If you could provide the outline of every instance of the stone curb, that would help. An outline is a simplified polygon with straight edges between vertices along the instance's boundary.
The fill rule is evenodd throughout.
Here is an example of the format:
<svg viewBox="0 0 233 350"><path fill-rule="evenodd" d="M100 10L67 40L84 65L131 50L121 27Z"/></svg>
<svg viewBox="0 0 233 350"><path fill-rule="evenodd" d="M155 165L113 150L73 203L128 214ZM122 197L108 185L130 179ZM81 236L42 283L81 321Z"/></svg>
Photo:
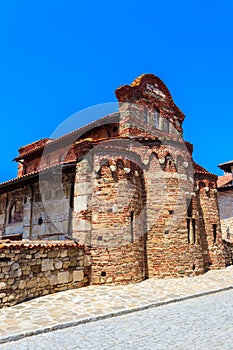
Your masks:
<svg viewBox="0 0 233 350"><path fill-rule="evenodd" d="M146 310L152 308L166 305L186 300L218 293L219 292L227 291L233 289L233 285L228 287L226 287L212 290L184 296L170 299L163 301L147 304L133 308L114 312L106 314L82 319L70 322L63 323L53 326L45 328L35 330L23 333L16 334L11 336L0 337L0 344L8 343L32 336L45 333L52 332L56 330L77 326L77 325L89 323L110 318L124 315L140 311Z"/></svg>

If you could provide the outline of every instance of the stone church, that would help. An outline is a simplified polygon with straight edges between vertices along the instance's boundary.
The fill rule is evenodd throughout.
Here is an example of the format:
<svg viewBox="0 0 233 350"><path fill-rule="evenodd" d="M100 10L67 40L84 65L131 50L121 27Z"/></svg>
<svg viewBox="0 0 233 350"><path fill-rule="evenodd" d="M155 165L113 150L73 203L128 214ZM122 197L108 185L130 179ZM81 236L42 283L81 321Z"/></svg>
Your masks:
<svg viewBox="0 0 233 350"><path fill-rule="evenodd" d="M18 164L18 174L16 178L0 184L0 236L12 238L16 235L22 239L35 240L58 240L73 239L84 245L91 255L92 275L92 283L123 283L140 281L150 277L169 277L196 275L203 273L208 270L222 268L225 264L217 198L216 176L194 162L192 155L193 146L184 140L182 125L185 116L176 105L166 85L157 77L152 74L144 74L135 79L131 84L121 86L115 91L120 111L106 116L56 139L43 139L20 148L15 160Z"/></svg>

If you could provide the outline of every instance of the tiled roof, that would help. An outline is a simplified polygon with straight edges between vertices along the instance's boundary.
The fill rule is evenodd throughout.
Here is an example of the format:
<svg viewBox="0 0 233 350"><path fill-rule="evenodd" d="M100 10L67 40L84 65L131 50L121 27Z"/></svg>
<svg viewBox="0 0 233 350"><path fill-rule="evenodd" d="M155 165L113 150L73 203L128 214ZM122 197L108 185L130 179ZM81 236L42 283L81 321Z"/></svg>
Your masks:
<svg viewBox="0 0 233 350"><path fill-rule="evenodd" d="M193 161L194 167L194 172L196 173L209 175L216 176L216 175L211 173L204 168L198 164L194 162Z"/></svg>
<svg viewBox="0 0 233 350"><path fill-rule="evenodd" d="M218 165L218 167L226 172L231 173L232 169L231 171L233 164L233 160L226 162Z"/></svg>
<svg viewBox="0 0 233 350"><path fill-rule="evenodd" d="M69 162L57 163L44 168L40 169L37 170L26 174L9 180L2 183L0 183L0 187L4 186L5 185L11 184L24 179L32 177L33 175L37 175L41 172L42 172L46 171L55 167L71 164L74 162L72 161Z"/></svg>
<svg viewBox="0 0 233 350"><path fill-rule="evenodd" d="M12 241L5 239L6 240L2 240L4 239L0 240L0 250L6 248L38 248L43 247L48 248L61 247L82 248L85 246L83 245L77 244L72 240L71 242L70 240L64 241L31 241L27 240L19 241Z"/></svg>
<svg viewBox="0 0 233 350"><path fill-rule="evenodd" d="M227 175L219 176L217 182L217 186L218 188L223 187L232 186L232 183L233 179L232 174L225 174Z"/></svg>
<svg viewBox="0 0 233 350"><path fill-rule="evenodd" d="M116 113L113 113L98 119L85 125L70 132L56 139L48 139L48 142L45 144L40 145L29 151L19 155L13 160L18 160L24 158L24 157L34 153L36 151L43 150L47 144L48 146L55 144L56 142L60 142L68 137L80 132L82 131L84 132L89 130L84 130L91 127L93 128L102 125L102 124L105 120L108 121L109 121L109 119L119 115L119 112L114 112Z"/></svg>
<svg viewBox="0 0 233 350"><path fill-rule="evenodd" d="M229 164L233 165L233 160L229 161L218 165L220 167L226 165L231 165Z"/></svg>
<svg viewBox="0 0 233 350"><path fill-rule="evenodd" d="M52 141L53 141L53 139L45 138L47 139L42 139L29 144L21 147L20 146L19 151L20 155L19 156L15 158L15 160L23 158L25 154L32 153L38 149L42 148L47 144Z"/></svg>

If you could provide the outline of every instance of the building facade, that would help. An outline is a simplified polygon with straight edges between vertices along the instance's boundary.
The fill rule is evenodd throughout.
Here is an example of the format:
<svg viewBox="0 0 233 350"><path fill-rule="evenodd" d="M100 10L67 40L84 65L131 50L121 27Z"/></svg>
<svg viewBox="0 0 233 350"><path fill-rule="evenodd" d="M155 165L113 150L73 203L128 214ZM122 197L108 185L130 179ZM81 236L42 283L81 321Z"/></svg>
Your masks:
<svg viewBox="0 0 233 350"><path fill-rule="evenodd" d="M218 177L218 197L220 217L222 232L222 236L224 240L229 242L233 242L233 161L228 161L230 162L223 163L219 165L219 168L224 171L224 175Z"/></svg>
<svg viewBox="0 0 233 350"><path fill-rule="evenodd" d="M134 80L132 84L119 87L115 92L119 103L119 111L104 117L57 139L44 139L20 148L19 154L15 159L18 163L18 177L0 184L0 235L9 237L15 234L21 234L23 239L35 240L42 239L62 240L72 238L85 245L91 256L91 283L125 283L141 281L150 277L175 277L201 274L210 269L223 268L225 264L217 198L217 177L195 163L192 156L193 148L191 144L184 141L182 125L185 116L175 104L170 93L164 83L157 77L151 74L144 74Z"/></svg>

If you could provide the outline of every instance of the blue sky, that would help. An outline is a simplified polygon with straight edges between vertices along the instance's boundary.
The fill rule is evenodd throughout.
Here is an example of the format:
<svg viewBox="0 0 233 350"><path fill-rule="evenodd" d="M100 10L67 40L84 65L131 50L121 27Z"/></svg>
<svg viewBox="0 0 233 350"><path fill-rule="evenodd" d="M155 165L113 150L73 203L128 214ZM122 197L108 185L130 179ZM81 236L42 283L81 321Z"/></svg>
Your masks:
<svg viewBox="0 0 233 350"><path fill-rule="evenodd" d="M232 24L233 4L232 0L219 1L215 0L201 0L189 1L185 0L149 1L112 1L42 0L38 1L24 0L1 1L0 8L0 96L1 136L0 147L1 157L0 182L16 176L16 164L11 161L17 154L17 150L21 146L51 135L58 125L71 115L84 108L97 104L116 101L114 91L119 85L131 83L141 73L152 73L158 76L165 82L176 103L186 116L184 124L184 137L194 144L194 159L210 171L219 174L217 164L233 159L231 143L233 107L232 101L233 93L233 28ZM82 119L77 123L77 127L83 125L86 121Z"/></svg>

